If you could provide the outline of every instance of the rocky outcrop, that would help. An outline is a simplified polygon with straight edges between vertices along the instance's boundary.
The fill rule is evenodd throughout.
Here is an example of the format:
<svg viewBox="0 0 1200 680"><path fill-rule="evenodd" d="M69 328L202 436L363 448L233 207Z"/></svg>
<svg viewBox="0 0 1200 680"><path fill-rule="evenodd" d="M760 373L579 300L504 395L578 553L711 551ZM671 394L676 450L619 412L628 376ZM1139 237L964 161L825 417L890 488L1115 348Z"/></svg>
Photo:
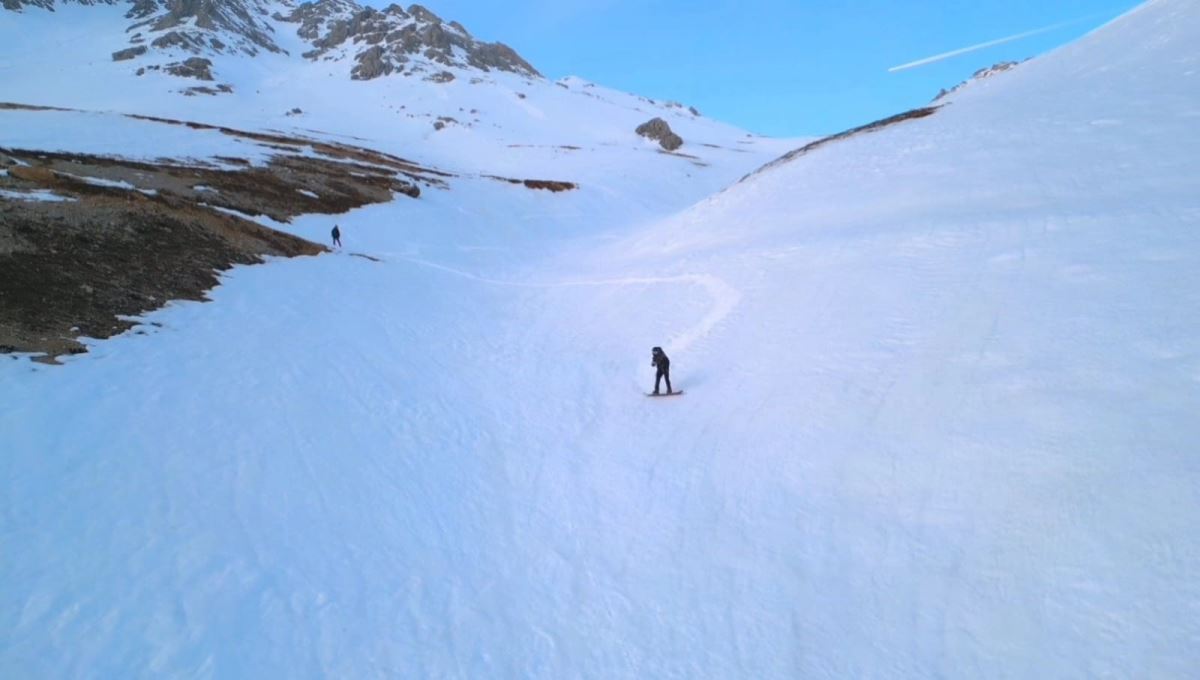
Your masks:
<svg viewBox="0 0 1200 680"><path fill-rule="evenodd" d="M290 0L1 0L3 9L19 11L24 8L34 7L53 11L57 5L68 4L97 5L129 5L125 17L134 22L126 30L134 43L140 33L148 33L153 39L151 45L158 48L179 48L194 53L242 53L253 56L261 51L284 52L274 41L272 27L262 19L268 8L282 2L290 5Z"/></svg>
<svg viewBox="0 0 1200 680"><path fill-rule="evenodd" d="M357 62L351 73L354 79L367 80L395 73L411 74L449 67L487 71L506 71L530 77L540 77L539 73L510 47L499 43L478 42L459 22L446 22L421 5L412 5L406 10L398 5L391 5L382 10L366 8L348 0L320 0L301 5L286 15L276 15L276 19L298 24L297 33L315 47L303 56L317 60L349 55Z"/></svg>
<svg viewBox="0 0 1200 680"><path fill-rule="evenodd" d="M157 47L179 47L195 53L216 52L239 52L253 56L261 50L278 53L283 51L274 41L272 28L260 18L267 10L268 3L262 0L142 0L134 3L127 16L135 21L129 29L130 33L145 30L160 36L151 44Z"/></svg>
<svg viewBox="0 0 1200 680"><path fill-rule="evenodd" d="M970 78L949 89L941 89L938 94L932 101L937 102L960 90L974 82L989 78L1012 69L1019 65L1022 62L1008 61L1004 61L976 71Z"/></svg>
<svg viewBox="0 0 1200 680"><path fill-rule="evenodd" d="M143 45L120 50L112 54L113 61L123 61L131 59L146 53L148 48Z"/></svg>
<svg viewBox="0 0 1200 680"><path fill-rule="evenodd" d="M214 80L211 70L212 62L208 59L197 57L192 57L182 62L178 62L166 65L163 69L168 73L180 77L191 78L199 80L210 81Z"/></svg>
<svg viewBox="0 0 1200 680"><path fill-rule="evenodd" d="M674 151L683 145L683 139L672 130L667 122L661 118L656 117L637 127L635 131L638 135L657 141L664 150Z"/></svg>
<svg viewBox="0 0 1200 680"><path fill-rule="evenodd" d="M352 79L359 80L370 80L391 74L395 68L392 62L386 58L384 50L381 46L376 45L358 54L357 63L353 68L351 74Z"/></svg>
<svg viewBox="0 0 1200 680"><path fill-rule="evenodd" d="M411 5L407 10L395 3L383 9L368 8L352 0L318 0L310 3L297 0L0 0L4 9L18 11L31 7L53 11L58 4L113 4L126 6L128 48L111 53L116 62L145 56L148 62L156 51L190 53L199 57L221 54L257 55L262 52L285 52L276 41L274 23L265 18L272 11L274 20L296 25L296 33L312 47L302 54L310 60L343 60L349 62L352 79L369 80L394 74L421 75L435 82L448 82L455 77L450 68L487 72L500 71L540 79L540 73L508 45L478 41L459 22L445 21L423 6Z"/></svg>

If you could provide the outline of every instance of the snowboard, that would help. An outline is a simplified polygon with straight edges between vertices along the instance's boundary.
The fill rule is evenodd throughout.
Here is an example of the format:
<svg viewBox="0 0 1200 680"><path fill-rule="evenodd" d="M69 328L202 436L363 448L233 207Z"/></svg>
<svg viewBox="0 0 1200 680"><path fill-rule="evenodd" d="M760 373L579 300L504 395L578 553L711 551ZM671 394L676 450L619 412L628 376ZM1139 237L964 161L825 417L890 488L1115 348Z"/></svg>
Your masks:
<svg viewBox="0 0 1200 680"><path fill-rule="evenodd" d="M646 397L667 397L678 396L683 394L683 390L677 390L669 394L664 392L658 394L650 393L646 393Z"/></svg>

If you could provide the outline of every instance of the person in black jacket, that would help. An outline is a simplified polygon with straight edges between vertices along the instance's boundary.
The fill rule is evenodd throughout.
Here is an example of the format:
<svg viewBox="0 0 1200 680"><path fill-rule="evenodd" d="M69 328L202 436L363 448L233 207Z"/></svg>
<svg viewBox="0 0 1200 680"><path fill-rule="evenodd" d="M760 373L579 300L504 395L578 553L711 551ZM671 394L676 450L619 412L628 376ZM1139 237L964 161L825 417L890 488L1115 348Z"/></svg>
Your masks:
<svg viewBox="0 0 1200 680"><path fill-rule="evenodd" d="M340 248L342 245L340 237L341 235L340 229L338 225L335 225L332 230L331 233L333 244L336 247Z"/></svg>
<svg viewBox="0 0 1200 680"><path fill-rule="evenodd" d="M661 380L665 379L667 390L667 394L672 394L672 390L669 373L670 367L670 360L660 347L654 347L652 350L652 360L651 365L657 368L655 386L653 394L659 394L659 385Z"/></svg>

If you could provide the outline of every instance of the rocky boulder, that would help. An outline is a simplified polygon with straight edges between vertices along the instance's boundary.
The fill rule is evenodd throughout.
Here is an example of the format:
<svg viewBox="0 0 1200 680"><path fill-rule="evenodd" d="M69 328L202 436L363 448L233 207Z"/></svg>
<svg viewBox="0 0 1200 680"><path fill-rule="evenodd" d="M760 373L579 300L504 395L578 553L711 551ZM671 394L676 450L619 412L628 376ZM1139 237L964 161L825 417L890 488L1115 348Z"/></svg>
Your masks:
<svg viewBox="0 0 1200 680"><path fill-rule="evenodd" d="M681 147L684 143L682 138L672 130L667 122L661 118L656 117L637 127L635 131L640 136L657 141L664 150L673 151Z"/></svg>

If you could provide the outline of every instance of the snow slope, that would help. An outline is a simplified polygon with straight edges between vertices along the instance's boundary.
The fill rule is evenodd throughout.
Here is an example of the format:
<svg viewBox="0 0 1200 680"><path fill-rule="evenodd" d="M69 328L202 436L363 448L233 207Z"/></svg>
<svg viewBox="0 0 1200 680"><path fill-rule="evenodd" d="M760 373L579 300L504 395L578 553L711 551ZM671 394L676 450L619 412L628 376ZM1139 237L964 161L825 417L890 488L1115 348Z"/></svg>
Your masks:
<svg viewBox="0 0 1200 680"><path fill-rule="evenodd" d="M644 223L692 188L654 200L643 176L569 165L605 185L555 197L467 177L450 189L340 217L348 248L383 260L334 255L235 269L208 304L177 303L146 318L164 326L107 340L56 369L11 359L0 364L0 676L19 677L199 676L204 677L1189 677L1200 664L1199 425L1200 194L1196 190L1200 5L1189 0L1155 0L1073 45L960 91L936 115L834 143L735 185L671 218ZM647 401L649 346L666 345L683 398ZM334 218L311 216L289 227L304 236L323 238Z"/></svg>

